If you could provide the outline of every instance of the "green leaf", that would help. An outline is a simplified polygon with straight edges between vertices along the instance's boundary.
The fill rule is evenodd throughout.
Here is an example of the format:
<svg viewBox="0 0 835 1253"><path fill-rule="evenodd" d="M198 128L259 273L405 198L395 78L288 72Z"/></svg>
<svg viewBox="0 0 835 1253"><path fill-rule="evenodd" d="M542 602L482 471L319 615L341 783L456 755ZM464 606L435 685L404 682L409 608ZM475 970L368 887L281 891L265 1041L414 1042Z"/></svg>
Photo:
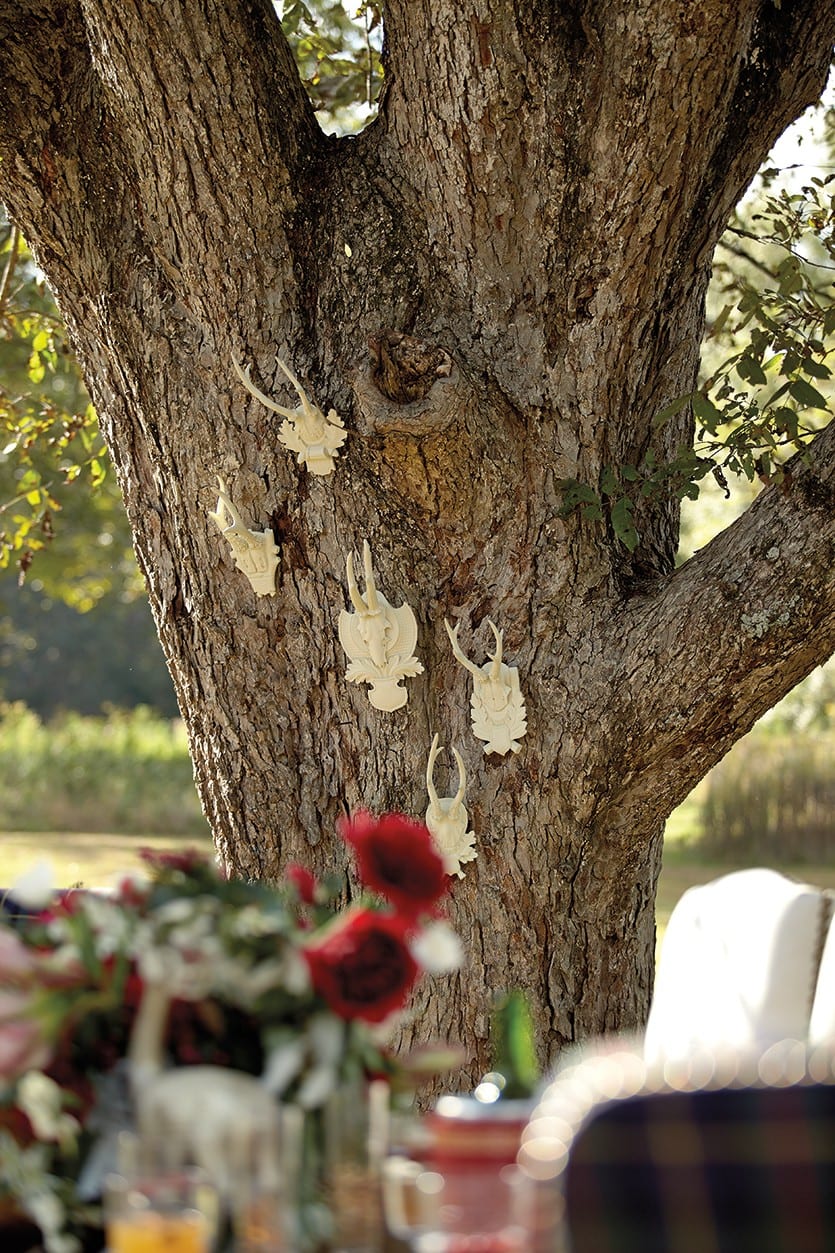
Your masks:
<svg viewBox="0 0 835 1253"><path fill-rule="evenodd" d="M802 406L816 408L826 411L830 408L826 399L820 392L804 379L794 379L789 386L789 392Z"/></svg>
<svg viewBox="0 0 835 1253"><path fill-rule="evenodd" d="M661 426L670 418L682 410L691 399L691 393L686 393L680 396L660 410L655 416L652 424L655 429Z"/></svg>
<svg viewBox="0 0 835 1253"><path fill-rule="evenodd" d="M738 375L745 381L755 385L766 385L767 379L760 363L747 354L743 354L738 360L735 367Z"/></svg>
<svg viewBox="0 0 835 1253"><path fill-rule="evenodd" d="M802 372L818 379L827 379L831 377L832 373L830 367L823 362L811 357L801 359L799 367Z"/></svg>
<svg viewBox="0 0 835 1253"><path fill-rule="evenodd" d="M614 504L611 511L611 519L613 528L617 537L630 552L634 551L639 541L639 536L635 528L632 514L633 502L629 497L621 497Z"/></svg>
<svg viewBox="0 0 835 1253"><path fill-rule="evenodd" d="M774 428L778 434L786 435L790 439L795 441L798 437L798 415L795 410L787 406L780 406L772 411L771 418Z"/></svg>
<svg viewBox="0 0 835 1253"><path fill-rule="evenodd" d="M34 383L38 383L42 382L45 376L45 368L43 364L41 356L38 352L33 352L29 359L27 370L30 380Z"/></svg>
<svg viewBox="0 0 835 1253"><path fill-rule="evenodd" d="M498 1073L505 1080L500 1092L504 1099L517 1099L531 1097L540 1078L540 1073L535 1051L535 1034L532 1016L524 994L516 989L505 995L498 997L494 1006L491 1024L491 1045L493 1073Z"/></svg>
<svg viewBox="0 0 835 1253"><path fill-rule="evenodd" d="M709 334L712 338L718 336L724 328L730 315L734 309L733 303L726 303L710 327Z"/></svg>
<svg viewBox="0 0 835 1253"><path fill-rule="evenodd" d="M692 394L692 406L694 414L699 421L712 433L725 421L725 416L708 397L701 392L697 392Z"/></svg>

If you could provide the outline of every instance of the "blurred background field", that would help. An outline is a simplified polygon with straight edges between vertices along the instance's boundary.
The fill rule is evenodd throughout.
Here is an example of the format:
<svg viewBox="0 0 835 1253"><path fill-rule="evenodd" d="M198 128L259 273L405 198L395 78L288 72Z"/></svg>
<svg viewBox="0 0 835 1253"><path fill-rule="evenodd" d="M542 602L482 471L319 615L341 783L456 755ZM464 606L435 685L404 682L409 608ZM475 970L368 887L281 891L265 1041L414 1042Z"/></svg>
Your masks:
<svg viewBox="0 0 835 1253"><path fill-rule="evenodd" d="M195 791L183 723L142 706L90 716L70 712L43 718L20 702L0 704L0 884L7 886L34 861L46 857L53 863L59 884L97 886L139 866L138 850L146 845L157 849L199 846L211 852L211 837ZM673 906L685 889L746 865L768 865L823 887L835 887L835 741L831 677L821 670L804 696L801 690L760 723L711 772L668 822L657 910L658 929L662 932Z"/></svg>
<svg viewBox="0 0 835 1253"><path fill-rule="evenodd" d="M166 718L142 706L129 710L114 710L92 717L69 711L45 720L19 702L0 705L0 827L8 831L50 831L182 836L209 835L195 790L184 725L179 719Z"/></svg>

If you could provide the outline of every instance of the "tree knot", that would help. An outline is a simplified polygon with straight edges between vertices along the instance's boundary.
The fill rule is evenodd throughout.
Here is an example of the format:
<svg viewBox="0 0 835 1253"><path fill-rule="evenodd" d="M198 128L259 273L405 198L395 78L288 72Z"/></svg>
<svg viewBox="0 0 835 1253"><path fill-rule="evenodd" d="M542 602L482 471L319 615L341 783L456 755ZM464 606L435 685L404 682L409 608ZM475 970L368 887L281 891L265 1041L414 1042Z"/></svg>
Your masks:
<svg viewBox="0 0 835 1253"><path fill-rule="evenodd" d="M436 380L450 376L453 363L451 356L443 347L393 329L384 329L368 339L371 364L371 376L378 390L388 399L400 404L408 404L424 398Z"/></svg>

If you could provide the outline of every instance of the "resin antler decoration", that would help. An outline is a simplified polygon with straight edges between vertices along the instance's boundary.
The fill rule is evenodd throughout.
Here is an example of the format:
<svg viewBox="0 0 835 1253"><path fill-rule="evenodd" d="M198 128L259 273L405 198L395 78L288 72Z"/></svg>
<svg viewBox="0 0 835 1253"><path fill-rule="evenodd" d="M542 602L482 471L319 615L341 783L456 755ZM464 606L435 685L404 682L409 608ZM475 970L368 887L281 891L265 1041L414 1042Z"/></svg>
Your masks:
<svg viewBox="0 0 835 1253"><path fill-rule="evenodd" d="M335 456L348 437L341 418L332 407L326 416L309 399L297 378L279 357L276 362L296 391L301 403L296 410L288 409L272 401L251 382L248 366L245 371L234 356L232 360L236 373L248 391L269 409L286 418L279 429L279 439L284 446L297 454L297 464L306 466L312 473L323 476L331 473L335 467Z"/></svg>
<svg viewBox="0 0 835 1253"><path fill-rule="evenodd" d="M495 637L497 651L481 668L472 663L462 651L458 642L459 622L453 630L445 620L445 625L455 657L473 675L473 689L471 699L471 710L474 734L485 742L485 753L505 754L509 751L518 752L520 748L519 740L525 735L527 728L525 707L519 684L518 668L508 666L502 662L502 648L503 634L488 618L488 623Z"/></svg>
<svg viewBox="0 0 835 1253"><path fill-rule="evenodd" d="M434 785L434 769L437 756L440 750L438 733L435 733L429 755L426 773L426 782L430 803L426 811L425 823L443 860L446 873L463 879L464 875L461 864L475 859L474 833L467 830L469 819L463 800L466 786L466 772L460 755L456 749L452 749L458 771L459 785L455 796L450 798L439 798Z"/></svg>
<svg viewBox="0 0 835 1253"><path fill-rule="evenodd" d="M360 594L354 575L352 553L347 557L347 575L349 596L356 612L341 610L338 627L339 639L350 661L345 675L349 682L370 684L369 701L376 709L391 712L406 704L408 697L406 690L400 686L401 680L421 673L424 668L413 654L417 641L417 625L414 613L406 602L397 608L392 607L375 585L369 543L364 540L363 553L366 586L365 597Z"/></svg>
<svg viewBox="0 0 835 1253"><path fill-rule="evenodd" d="M278 549L271 531L256 532L247 528L229 497L224 481L218 475L219 495L216 511L207 511L231 546L236 567L245 574L257 595L261 596L275 594L275 573L278 561Z"/></svg>

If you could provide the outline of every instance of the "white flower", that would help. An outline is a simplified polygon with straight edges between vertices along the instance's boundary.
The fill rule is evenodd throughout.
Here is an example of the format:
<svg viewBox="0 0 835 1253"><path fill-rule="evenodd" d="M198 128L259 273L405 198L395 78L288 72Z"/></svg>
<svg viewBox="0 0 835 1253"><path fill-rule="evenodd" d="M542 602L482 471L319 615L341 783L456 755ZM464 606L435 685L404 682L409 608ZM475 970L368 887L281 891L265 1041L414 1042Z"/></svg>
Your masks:
<svg viewBox="0 0 835 1253"><path fill-rule="evenodd" d="M79 1121L62 1110L63 1091L55 1081L40 1071L34 1070L26 1073L20 1080L18 1086L18 1100L21 1108L30 1120L36 1138L41 1141L53 1141L62 1144L72 1140L79 1129Z"/></svg>
<svg viewBox="0 0 835 1253"><path fill-rule="evenodd" d="M82 893L81 898L81 909L88 920L95 934L95 944L97 955L107 957L122 950L129 939L133 928L133 918L124 911L118 901L94 893Z"/></svg>
<svg viewBox="0 0 835 1253"><path fill-rule="evenodd" d="M5 1186L11 1189L12 1195L21 1197L29 1193L43 1190L47 1176L47 1163L48 1151L44 1145L37 1143L22 1149L7 1130L0 1128L0 1178Z"/></svg>
<svg viewBox="0 0 835 1253"><path fill-rule="evenodd" d="M233 935L245 938L251 938L278 933L286 926L285 921L282 917L275 915L255 904L250 904L239 909L231 924L230 930Z"/></svg>
<svg viewBox="0 0 835 1253"><path fill-rule="evenodd" d="M57 1232L50 1232L45 1238L45 1243L46 1253L79 1253L82 1247L79 1239L67 1233Z"/></svg>
<svg viewBox="0 0 835 1253"><path fill-rule="evenodd" d="M199 898L192 898L183 897L170 900L156 909L153 916L155 922L167 925L177 925L190 921L201 912Z"/></svg>
<svg viewBox="0 0 835 1253"><path fill-rule="evenodd" d="M267 1062L262 1077L262 1082L270 1096L280 1096L301 1071L304 1061L304 1048L302 1038L289 1039L285 1038L278 1044L268 1050Z"/></svg>
<svg viewBox="0 0 835 1253"><path fill-rule="evenodd" d="M143 982L166 987L172 997L187 1000L200 1000L210 995L215 986L215 966L212 956L201 955L193 959L174 949L161 946L145 949L139 956L139 971Z"/></svg>
<svg viewBox="0 0 835 1253"><path fill-rule="evenodd" d="M337 1067L343 1054L346 1028L342 1020L327 1012L313 1014L307 1025L307 1034L315 1064L320 1065Z"/></svg>
<svg viewBox="0 0 835 1253"><path fill-rule="evenodd" d="M36 911L44 909L49 905L56 888L54 869L51 862L42 858L20 875L10 888L10 894L14 900L26 909Z"/></svg>
<svg viewBox="0 0 835 1253"><path fill-rule="evenodd" d="M463 961L463 949L460 939L448 922L437 921L428 924L419 934L410 941L410 950L415 961L428 972L434 974L448 973L459 968Z"/></svg>
<svg viewBox="0 0 835 1253"><path fill-rule="evenodd" d="M46 1253L77 1253L81 1246L79 1240L63 1230L66 1217L64 1205L52 1191L43 1190L27 1196L24 1203L26 1211L41 1230Z"/></svg>
<svg viewBox="0 0 835 1253"><path fill-rule="evenodd" d="M298 1090L295 1101L299 1106L305 1109L313 1109L321 1106L336 1089L337 1071L335 1067L324 1065L313 1068L306 1076Z"/></svg>
<svg viewBox="0 0 835 1253"><path fill-rule="evenodd" d="M292 948L286 952L283 962L282 985L290 995L304 995L310 987L311 979L309 967L300 952Z"/></svg>

